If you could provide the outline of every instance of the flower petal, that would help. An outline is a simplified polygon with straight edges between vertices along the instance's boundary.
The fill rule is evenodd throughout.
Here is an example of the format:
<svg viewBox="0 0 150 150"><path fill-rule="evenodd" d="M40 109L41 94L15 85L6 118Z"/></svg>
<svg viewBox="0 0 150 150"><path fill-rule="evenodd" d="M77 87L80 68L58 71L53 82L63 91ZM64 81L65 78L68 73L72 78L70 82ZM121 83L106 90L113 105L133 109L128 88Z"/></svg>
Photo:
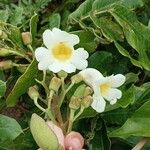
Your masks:
<svg viewBox="0 0 150 150"><path fill-rule="evenodd" d="M111 85L111 87L119 87L124 83L126 78L125 77L125 76L121 74L116 74L118 75L113 75L109 77L105 77L109 80L108 81Z"/></svg>
<svg viewBox="0 0 150 150"><path fill-rule="evenodd" d="M122 92L119 90L114 88L110 88L106 94L102 96L105 98L105 99L109 101L119 99L122 97Z"/></svg>
<svg viewBox="0 0 150 150"><path fill-rule="evenodd" d="M91 107L99 113L104 111L105 109L106 103L104 99L102 98L104 97L93 95L93 101L91 105Z"/></svg>
<svg viewBox="0 0 150 150"><path fill-rule="evenodd" d="M48 69L53 72L56 73L60 71L61 71L61 67L59 63L56 62L52 63L52 64L48 66Z"/></svg>
<svg viewBox="0 0 150 150"><path fill-rule="evenodd" d="M76 57L77 57L80 58L78 57L85 59L87 59L89 56L88 52L85 50L83 49L85 48L78 48L78 49L74 51L75 58Z"/></svg>
<svg viewBox="0 0 150 150"><path fill-rule="evenodd" d="M61 65L61 70L63 70L68 73L71 73L76 71L76 68L73 64L69 63L65 63Z"/></svg>
<svg viewBox="0 0 150 150"><path fill-rule="evenodd" d="M73 46L79 43L79 37L76 35L68 33L64 31L61 31L61 30L57 28L53 28L52 32L53 32L54 35L58 41L59 42L67 42L71 44Z"/></svg>
<svg viewBox="0 0 150 150"><path fill-rule="evenodd" d="M97 81L101 79L102 77L103 79L103 75L97 70L93 68L87 68L83 70L78 73L83 77L83 79L88 85L92 87L96 85L94 84L97 84Z"/></svg>
<svg viewBox="0 0 150 150"><path fill-rule="evenodd" d="M38 64L38 69L41 70L47 70L49 65L46 61L40 61Z"/></svg>
<svg viewBox="0 0 150 150"><path fill-rule="evenodd" d="M36 49L35 52L35 56L37 61L40 62L38 61L43 61L47 60L47 62L51 62L50 55L48 49L47 49L43 47L40 47Z"/></svg>
<svg viewBox="0 0 150 150"><path fill-rule="evenodd" d="M43 42L45 46L49 49L53 44L55 40L54 36L51 30L48 29L44 31L43 36Z"/></svg>
<svg viewBox="0 0 150 150"><path fill-rule="evenodd" d="M87 60L77 58L75 59L74 59L71 61L73 65L75 65L77 69L81 70L85 69L88 65L88 64Z"/></svg>

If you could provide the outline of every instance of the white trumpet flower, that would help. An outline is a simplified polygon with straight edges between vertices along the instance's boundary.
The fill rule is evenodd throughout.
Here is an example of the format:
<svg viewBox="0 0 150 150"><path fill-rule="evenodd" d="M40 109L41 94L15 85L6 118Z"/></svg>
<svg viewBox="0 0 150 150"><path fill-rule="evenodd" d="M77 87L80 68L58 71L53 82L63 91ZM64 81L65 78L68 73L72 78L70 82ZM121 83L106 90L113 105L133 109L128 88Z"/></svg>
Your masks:
<svg viewBox="0 0 150 150"><path fill-rule="evenodd" d="M109 101L111 105L115 104L117 101L118 98L119 100L122 96L122 92L118 89L117 88L121 86L125 81L125 76L124 76L121 74L113 75L106 77L105 77L99 72L95 69L89 68L80 72L85 82L92 87L94 91L93 98L93 102L90 106L98 112L103 112L105 109L106 105L106 101Z"/></svg>
<svg viewBox="0 0 150 150"><path fill-rule="evenodd" d="M62 70L68 73L71 73L76 71L76 69L82 70L86 68L88 64L87 59L89 55L87 51L84 50L84 48L79 48L76 50L74 50L74 45L78 44L79 42L79 38L77 35L71 34L68 33L57 28L53 28L51 32L51 30L45 30L45 32L43 34L43 42L46 47L40 47L35 50L35 56L38 62L38 69L41 70L45 70L49 69L51 71L55 73L57 73Z"/></svg>

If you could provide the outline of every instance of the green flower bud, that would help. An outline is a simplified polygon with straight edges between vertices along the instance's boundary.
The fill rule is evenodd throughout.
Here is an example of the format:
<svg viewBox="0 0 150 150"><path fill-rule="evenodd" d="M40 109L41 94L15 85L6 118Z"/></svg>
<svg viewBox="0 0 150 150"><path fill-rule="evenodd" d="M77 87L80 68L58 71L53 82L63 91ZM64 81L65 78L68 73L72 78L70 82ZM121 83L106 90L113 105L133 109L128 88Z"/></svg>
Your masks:
<svg viewBox="0 0 150 150"><path fill-rule="evenodd" d="M71 80L72 82L77 83L81 82L83 79L83 77L79 74L77 74L73 76L72 75Z"/></svg>
<svg viewBox="0 0 150 150"><path fill-rule="evenodd" d="M22 38L24 45L28 45L32 43L32 40L30 32L24 32L20 35L22 35Z"/></svg>
<svg viewBox="0 0 150 150"><path fill-rule="evenodd" d="M58 92L59 89L61 85L61 80L59 78L55 77L53 77L50 83L49 88L49 89L54 91L57 92Z"/></svg>
<svg viewBox="0 0 150 150"><path fill-rule="evenodd" d="M9 49L1 48L0 51L0 56L4 57L7 56L11 55L11 53Z"/></svg>
<svg viewBox="0 0 150 150"><path fill-rule="evenodd" d="M5 70L9 69L13 67L13 62L11 60L7 60L5 61L1 61L0 64L0 68L1 70Z"/></svg>
<svg viewBox="0 0 150 150"><path fill-rule="evenodd" d="M39 97L39 92L38 94L37 86L33 86L29 88L28 93L28 94L33 101L34 99Z"/></svg>
<svg viewBox="0 0 150 150"><path fill-rule="evenodd" d="M93 92L92 88L88 86L88 87L85 88L84 97L85 97L92 94Z"/></svg>
<svg viewBox="0 0 150 150"><path fill-rule="evenodd" d="M61 79L61 77L66 78L68 74L64 71L63 70L59 72L58 71L58 75Z"/></svg>
<svg viewBox="0 0 150 150"><path fill-rule="evenodd" d="M82 100L81 105L85 107L83 108L88 108L90 105L91 107L92 101L93 103L92 96L88 95L90 96L87 96Z"/></svg>
<svg viewBox="0 0 150 150"><path fill-rule="evenodd" d="M56 136L52 130L51 130L43 119L36 114L32 114L30 125L30 129L33 136L37 144L40 148L40 149L47 150L58 150L59 145L58 140Z"/></svg>
<svg viewBox="0 0 150 150"><path fill-rule="evenodd" d="M6 33L1 30L0 31L0 39L7 39L8 37Z"/></svg>
<svg viewBox="0 0 150 150"><path fill-rule="evenodd" d="M73 96L72 95L69 105L70 108L76 110L80 108L81 104L81 99Z"/></svg>
<svg viewBox="0 0 150 150"><path fill-rule="evenodd" d="M85 90L86 86L87 85L83 84L79 86L76 90L73 95L75 97L83 97L84 95Z"/></svg>

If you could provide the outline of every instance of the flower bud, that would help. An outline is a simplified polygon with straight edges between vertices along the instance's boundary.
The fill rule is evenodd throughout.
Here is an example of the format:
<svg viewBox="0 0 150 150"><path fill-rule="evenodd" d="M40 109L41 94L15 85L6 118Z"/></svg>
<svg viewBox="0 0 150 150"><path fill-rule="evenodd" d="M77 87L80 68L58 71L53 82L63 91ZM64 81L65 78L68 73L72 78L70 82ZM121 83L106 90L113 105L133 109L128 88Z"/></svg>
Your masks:
<svg viewBox="0 0 150 150"><path fill-rule="evenodd" d="M33 101L34 99L39 97L39 92L38 94L37 86L33 86L29 88L28 93L28 94Z"/></svg>
<svg viewBox="0 0 150 150"><path fill-rule="evenodd" d="M7 39L8 37L6 33L4 31L0 30L0 39Z"/></svg>
<svg viewBox="0 0 150 150"><path fill-rule="evenodd" d="M1 48L0 51L0 56L2 57L9 56L11 54L10 51L10 50L3 48Z"/></svg>
<svg viewBox="0 0 150 150"><path fill-rule="evenodd" d="M30 32L24 32L20 35L22 35L22 38L24 45L28 45L32 43L31 35Z"/></svg>
<svg viewBox="0 0 150 150"><path fill-rule="evenodd" d="M88 108L90 105L91 107L92 101L93 103L92 96L89 95L87 96L82 100L81 105L85 107L86 108Z"/></svg>
<svg viewBox="0 0 150 150"><path fill-rule="evenodd" d="M58 92L59 89L61 85L61 80L59 78L55 77L53 77L50 83L49 88L49 89L54 91L57 92Z"/></svg>
<svg viewBox="0 0 150 150"><path fill-rule="evenodd" d="M72 132L69 133L65 138L65 146L66 150L71 150L69 149L74 150L82 150L82 148L84 145L84 139L80 133L72 131Z"/></svg>
<svg viewBox="0 0 150 150"><path fill-rule="evenodd" d="M11 60L7 60L5 61L1 61L0 64L0 68L1 70L5 70L9 69L13 67L13 62Z"/></svg>
<svg viewBox="0 0 150 150"><path fill-rule="evenodd" d="M58 140L56 136L52 130L51 130L43 119L36 114L32 114L30 125L31 132L37 144L41 149L46 150L57 150L59 146Z"/></svg>
<svg viewBox="0 0 150 150"><path fill-rule="evenodd" d="M84 97L85 97L92 94L93 92L92 88L88 86L85 88Z"/></svg>
<svg viewBox="0 0 150 150"><path fill-rule="evenodd" d="M61 79L61 77L66 78L68 74L64 71L62 69L59 73L58 71L58 75Z"/></svg>
<svg viewBox="0 0 150 150"><path fill-rule="evenodd" d="M83 77L79 74L77 74L73 76L72 75L71 80L72 82L77 83L81 82L83 79Z"/></svg>
<svg viewBox="0 0 150 150"><path fill-rule="evenodd" d="M78 97L83 97L84 95L85 90L86 86L87 85L83 84L79 86L74 93L73 96Z"/></svg>
<svg viewBox="0 0 150 150"><path fill-rule="evenodd" d="M58 139L58 141L60 145L61 148L62 146L64 150L64 135L62 129L56 125L51 121L48 121L47 123L49 128L54 132Z"/></svg>
<svg viewBox="0 0 150 150"><path fill-rule="evenodd" d="M72 95L69 105L70 108L75 110L79 109L79 108L81 105L81 99L73 96Z"/></svg>

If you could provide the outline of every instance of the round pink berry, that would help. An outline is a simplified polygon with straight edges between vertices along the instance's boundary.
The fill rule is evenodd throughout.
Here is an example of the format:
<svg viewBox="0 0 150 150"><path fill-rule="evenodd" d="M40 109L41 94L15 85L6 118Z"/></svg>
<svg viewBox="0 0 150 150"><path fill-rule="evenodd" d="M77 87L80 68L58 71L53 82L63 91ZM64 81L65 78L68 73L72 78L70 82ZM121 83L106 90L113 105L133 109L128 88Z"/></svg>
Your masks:
<svg viewBox="0 0 150 150"><path fill-rule="evenodd" d="M72 131L73 132L70 132L67 136L66 134L65 141L65 146L66 150L82 150L82 148L84 145L84 139L80 133Z"/></svg>

